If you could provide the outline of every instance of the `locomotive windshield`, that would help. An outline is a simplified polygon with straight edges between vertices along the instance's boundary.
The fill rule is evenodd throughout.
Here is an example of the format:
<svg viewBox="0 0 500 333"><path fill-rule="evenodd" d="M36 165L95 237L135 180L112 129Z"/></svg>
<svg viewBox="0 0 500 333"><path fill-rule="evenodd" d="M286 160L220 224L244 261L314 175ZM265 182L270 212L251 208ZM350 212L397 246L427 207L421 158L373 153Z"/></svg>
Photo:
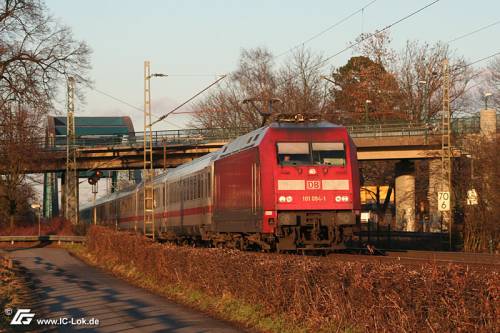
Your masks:
<svg viewBox="0 0 500 333"><path fill-rule="evenodd" d="M278 153L278 159L280 164L287 165L306 165L311 163L311 157L309 143L305 142L289 142L285 143L277 143Z"/></svg>
<svg viewBox="0 0 500 333"><path fill-rule="evenodd" d="M311 143L305 142L280 142L282 143L277 143L278 163L282 165L319 165L340 166L344 167L346 163L345 148L343 142L315 142Z"/></svg>
<svg viewBox="0 0 500 333"><path fill-rule="evenodd" d="M345 166L346 161L345 157L345 153L344 144L340 142L318 142L316 143L312 143L312 152L313 160L314 164L326 165L337 166Z"/></svg>

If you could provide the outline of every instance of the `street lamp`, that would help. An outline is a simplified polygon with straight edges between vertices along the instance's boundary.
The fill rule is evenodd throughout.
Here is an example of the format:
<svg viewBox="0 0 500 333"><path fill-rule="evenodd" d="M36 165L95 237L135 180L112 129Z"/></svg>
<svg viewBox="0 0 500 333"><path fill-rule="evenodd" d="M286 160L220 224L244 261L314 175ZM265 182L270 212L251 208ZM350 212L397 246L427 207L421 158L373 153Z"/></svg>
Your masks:
<svg viewBox="0 0 500 333"><path fill-rule="evenodd" d="M40 209L41 205L39 203L35 202L36 203L32 203L31 206L32 209L36 210L37 219L38 225L38 236L41 236L41 232L40 215Z"/></svg>
<svg viewBox="0 0 500 333"><path fill-rule="evenodd" d="M493 95L491 92L486 92L485 94L484 92L484 96L483 94L485 101L485 108L487 111L488 107L487 105L488 99L489 97Z"/></svg>
<svg viewBox="0 0 500 333"><path fill-rule="evenodd" d="M422 86L423 86L424 92L423 90L422 105L422 117L426 124L428 120L427 104L428 92L428 82L424 80L421 80L417 83Z"/></svg>
<svg viewBox="0 0 500 333"><path fill-rule="evenodd" d="M373 102L369 99L366 99L365 104L365 125L369 124L368 123L368 105L372 103Z"/></svg>

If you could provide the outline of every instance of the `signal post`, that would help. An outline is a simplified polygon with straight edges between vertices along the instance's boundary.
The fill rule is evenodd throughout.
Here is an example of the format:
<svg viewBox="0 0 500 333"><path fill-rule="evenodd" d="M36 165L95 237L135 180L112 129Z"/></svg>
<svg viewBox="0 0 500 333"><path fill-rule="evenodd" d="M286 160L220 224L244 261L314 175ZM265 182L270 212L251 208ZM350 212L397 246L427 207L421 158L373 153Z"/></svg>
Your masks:
<svg viewBox="0 0 500 333"><path fill-rule="evenodd" d="M92 217L94 225L98 224L97 223L96 207L95 202L96 204L96 196L98 192L98 182L102 175L102 171L95 171L95 172L92 176L88 178L88 183L92 185L93 201L93 209L92 211L93 217Z"/></svg>

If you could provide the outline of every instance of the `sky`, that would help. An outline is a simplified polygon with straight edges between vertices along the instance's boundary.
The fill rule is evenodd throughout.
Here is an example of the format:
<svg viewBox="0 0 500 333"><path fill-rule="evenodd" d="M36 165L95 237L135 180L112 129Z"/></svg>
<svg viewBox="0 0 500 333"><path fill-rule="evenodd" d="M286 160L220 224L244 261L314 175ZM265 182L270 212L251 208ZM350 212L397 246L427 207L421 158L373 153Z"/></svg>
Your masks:
<svg viewBox="0 0 500 333"><path fill-rule="evenodd" d="M214 81L218 75L230 73L236 69L241 50L257 47L266 47L276 56L307 40L365 6L370 4L361 12L304 45L316 53L329 56L343 49L361 33L381 29L433 1L429 0L408 1L402 0L355 0L348 1L324 0L301 1L297 0L209 0L134 0L88 0L84 1L46 0L46 5L53 16L73 29L75 38L86 41L93 51L91 58L92 68L90 75L96 89L137 107L133 108L94 90L85 90L86 102L76 105L76 116L132 116L136 131L143 130L143 66L145 60L151 61L151 71L168 74L167 78L155 78L151 80L152 112L160 117ZM400 50L409 39L432 43L439 41L448 41L500 20L500 0L442 0L391 28L392 47ZM500 51L500 23L487 29L452 43L451 48L471 62ZM172 116L155 126L155 130L186 128L189 123L189 116L185 114ZM355 53L348 51L330 60L328 66L342 66ZM286 55L276 59L277 64L287 59ZM180 110L189 111L190 104ZM486 61L477 65L484 66Z"/></svg>
<svg viewBox="0 0 500 333"><path fill-rule="evenodd" d="M360 12L303 45L316 53L328 57L342 50L360 34L379 30L434 1L432 0L352 0L348 1L330 0L158 0L87 0L83 1L45 0L50 13L62 23L71 27L76 39L86 41L92 50L90 75L96 90L84 89L86 102L76 104L76 116L131 116L136 131L143 131L143 76L144 60L150 60L152 72L169 74L167 78L155 78L151 80L152 112L160 117L182 103L217 79L218 75L236 71L241 50L264 46L275 55L281 54L327 29L355 12ZM441 0L435 4L390 29L393 49L400 50L408 39L431 43L448 41L500 20L500 0ZM472 62L500 51L500 23L450 44L457 54ZM159 122L153 130L188 128L189 116L185 114L168 117L168 122ZM331 59L325 68L342 66L355 54L350 50ZM85 180L80 187L80 204L88 202L91 198L90 187ZM288 53L276 60L277 67L289 57ZM105 185L102 181L99 196L105 194ZM179 111L189 111L190 104ZM62 105L59 113L66 113ZM486 61L477 65L484 66Z"/></svg>

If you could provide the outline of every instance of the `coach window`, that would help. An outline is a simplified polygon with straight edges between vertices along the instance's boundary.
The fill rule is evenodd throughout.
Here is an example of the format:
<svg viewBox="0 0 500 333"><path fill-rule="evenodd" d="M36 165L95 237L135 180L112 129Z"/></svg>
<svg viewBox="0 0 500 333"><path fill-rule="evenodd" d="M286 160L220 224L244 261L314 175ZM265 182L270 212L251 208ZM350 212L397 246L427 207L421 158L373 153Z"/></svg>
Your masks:
<svg viewBox="0 0 500 333"><path fill-rule="evenodd" d="M168 197L168 187L167 183L164 183L163 188L163 207L167 207Z"/></svg>
<svg viewBox="0 0 500 333"><path fill-rule="evenodd" d="M210 173L208 173L206 174L205 183L205 196L208 197L210 196L209 187L210 189Z"/></svg>
<svg viewBox="0 0 500 333"><path fill-rule="evenodd" d="M182 201L187 201L189 197L189 186L188 179L186 178L182 180L182 190L181 188L182 194Z"/></svg>
<svg viewBox="0 0 500 333"><path fill-rule="evenodd" d="M200 176L200 188L201 194L200 198L204 198L205 196L205 175L203 172Z"/></svg>
<svg viewBox="0 0 500 333"><path fill-rule="evenodd" d="M342 142L312 142L312 152L313 160L314 164L337 166L345 167L346 162L346 157L344 145Z"/></svg>
<svg viewBox="0 0 500 333"><path fill-rule="evenodd" d="M202 196L201 185L202 187L201 180L201 176L199 173L196 177L197 193L197 199L201 198Z"/></svg>
<svg viewBox="0 0 500 333"><path fill-rule="evenodd" d="M198 193L197 182L197 175L194 175L193 178L193 199L197 199L198 194L196 193Z"/></svg>
<svg viewBox="0 0 500 333"><path fill-rule="evenodd" d="M195 176L191 176L190 178L191 194L191 198L190 198L191 200L195 199L196 190L195 185Z"/></svg>
<svg viewBox="0 0 500 333"><path fill-rule="evenodd" d="M196 177L192 176L190 178L191 196L190 198L192 201L195 197L195 190L196 190L194 185L195 183L195 178Z"/></svg>
<svg viewBox="0 0 500 333"><path fill-rule="evenodd" d="M179 201L178 192L178 182L177 180L174 184L174 189L173 187L174 195L174 201L177 202Z"/></svg>
<svg viewBox="0 0 500 333"><path fill-rule="evenodd" d="M282 165L306 165L311 164L311 156L309 148L309 143L305 142L283 142L281 143L277 143L278 158L278 162Z"/></svg>

